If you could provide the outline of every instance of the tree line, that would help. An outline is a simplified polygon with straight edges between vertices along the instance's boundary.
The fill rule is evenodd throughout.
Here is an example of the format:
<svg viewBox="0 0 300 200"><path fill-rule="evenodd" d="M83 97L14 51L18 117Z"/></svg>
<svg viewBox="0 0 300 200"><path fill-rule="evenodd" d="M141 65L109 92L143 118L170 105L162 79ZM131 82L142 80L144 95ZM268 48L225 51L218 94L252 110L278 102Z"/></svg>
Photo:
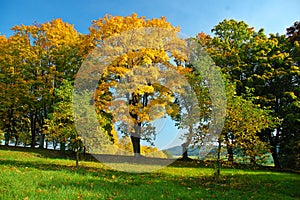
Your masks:
<svg viewBox="0 0 300 200"><path fill-rule="evenodd" d="M88 34L79 33L72 25L58 18L42 24L20 25L12 27L13 35L8 37L0 35L0 117L0 136L5 145L20 145L43 148L57 148L64 150L82 151L87 143L97 143L104 151L111 152L118 151L99 141L88 141L81 137L74 125L76 118L72 110L73 87L76 76L81 66L88 58L93 49L108 39L127 31L145 27L163 28L167 30L169 39L179 32L179 28L171 25L164 17L157 19L148 19L134 15L124 17L116 16L107 16L93 21ZM263 29L257 31L242 21L224 20L212 28L211 35L202 32L192 38L212 59L222 75L226 91L227 103L224 127L218 140L220 148L225 148L228 162L233 162L238 154L253 163L257 163L267 152L271 153L275 167L300 168L300 138L299 71L300 57L299 37L300 23L296 22L286 30L284 35L274 34L266 35ZM89 102L95 106L99 129L102 133L95 136L105 136L109 142L116 144L119 148L133 152L138 155L142 152L149 152L158 150L141 147L140 140L152 141L156 133L150 122L161 117L170 116L177 124L179 128L186 128L191 131L185 135L185 150L189 144L203 146L202 139L207 132L207 126L212 110L207 83L190 62L175 49L170 48L165 51L149 47L137 51L127 52L115 59L107 69L106 74L98 78L98 86L93 94L88 93L82 101ZM153 82L155 78L159 79L160 70L152 66L160 62L186 77L193 90L200 105L195 115L194 111L188 113L191 103L186 104L186 99L178 97L167 88ZM118 101L119 116L115 116L109 111L112 107L111 101L116 93L124 95L126 102ZM133 86L134 90L126 90L112 92L111 88L118 84L133 84L127 80L138 79L138 84ZM186 117L201 116L202 123L192 126L193 120L185 121ZM121 112L123 104L129 107L129 116ZM184 83L173 83L176 89ZM118 139L118 131L125 137ZM149 71L151 76L144 77ZM113 126L118 123L118 130ZM129 71L135 72L130 75Z"/></svg>

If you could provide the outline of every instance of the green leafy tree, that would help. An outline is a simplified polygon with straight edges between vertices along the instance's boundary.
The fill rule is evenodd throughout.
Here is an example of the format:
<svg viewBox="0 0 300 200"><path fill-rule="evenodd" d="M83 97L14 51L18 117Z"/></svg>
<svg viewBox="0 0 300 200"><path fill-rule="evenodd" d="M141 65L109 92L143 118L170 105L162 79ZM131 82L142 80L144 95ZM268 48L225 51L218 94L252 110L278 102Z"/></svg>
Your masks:
<svg viewBox="0 0 300 200"><path fill-rule="evenodd" d="M55 148L57 143L61 144L60 145L60 149L64 151L68 145L68 149L77 150L82 146L78 138L74 124L74 120L72 108L72 86L66 79L59 88L55 89L54 93L56 98L55 97L55 102L53 106L53 112L49 114L48 120L46 118L44 128L45 128L44 133L46 136L46 142L52 142Z"/></svg>
<svg viewBox="0 0 300 200"><path fill-rule="evenodd" d="M236 82L236 90L238 95L246 94L248 88L254 88L253 94L256 98L254 103L272 111L272 117L281 119L282 123L272 128L267 129L261 132L260 138L271 144L270 150L271 150L274 162L276 167L280 167L278 155L278 147L285 135L289 133L283 131L288 118L287 107L292 106L297 98L298 73L299 69L295 66L295 62L291 53L291 47L288 40L285 36L274 35L266 36L262 29L257 32L251 28L244 22L238 22L234 20L224 20L213 29L214 37L199 35L200 40L206 45L208 51L218 66L221 66L223 72L227 74L230 80Z"/></svg>
<svg viewBox="0 0 300 200"><path fill-rule="evenodd" d="M299 33L300 27L299 22L295 22L291 27L287 28L287 32L288 40L286 45L288 45L289 53L293 60L293 64L290 71L291 77L290 75L292 86L290 91L285 93L285 103L286 105L284 109L285 116L284 120L282 124L282 135L279 150L279 158L283 167L298 169L300 168L300 136L299 132L300 128L299 124L300 124L300 105L299 94L300 90L299 81L300 73L299 69L300 61L300 45L299 47L300 39Z"/></svg>
<svg viewBox="0 0 300 200"><path fill-rule="evenodd" d="M235 89L233 85L228 85L227 90L228 90L227 99L227 107L226 120L222 132L222 136L226 144L228 156L228 161L233 162L234 160L234 149L241 149L243 155L249 159L251 163L255 163L256 157L260 157L267 153L268 153L268 143L262 141L259 137L259 133L263 130L267 128L271 128L275 125L275 121L270 114L272 112L266 109L262 109L260 106L253 103L254 98L244 98L241 96L236 95Z"/></svg>
<svg viewBox="0 0 300 200"><path fill-rule="evenodd" d="M185 132L182 136L183 141L182 145L182 160L188 160L188 146L197 146L200 148L207 144L202 140L208 133L208 125L211 121L212 108L210 96L208 86L207 84L208 80L203 77L203 74L200 74L198 70L192 66L188 66L186 71L185 76L188 81L190 85L185 89L188 93L177 98L177 103L179 107L179 113L175 120L177 121L176 124L179 129L185 129Z"/></svg>

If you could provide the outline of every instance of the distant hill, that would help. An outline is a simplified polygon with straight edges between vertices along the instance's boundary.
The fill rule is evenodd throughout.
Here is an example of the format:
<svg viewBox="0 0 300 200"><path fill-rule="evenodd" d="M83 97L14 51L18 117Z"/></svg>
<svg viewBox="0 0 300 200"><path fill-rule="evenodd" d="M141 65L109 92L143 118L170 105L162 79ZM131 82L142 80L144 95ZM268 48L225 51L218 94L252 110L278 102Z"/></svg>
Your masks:
<svg viewBox="0 0 300 200"><path fill-rule="evenodd" d="M166 152L167 152L172 155L176 157L182 155L182 147L180 146L176 146L163 150ZM199 147L189 147L188 150L188 156L197 156L198 158L199 154ZM217 146L215 146L211 151L210 153L216 155L217 150Z"/></svg>
<svg viewBox="0 0 300 200"><path fill-rule="evenodd" d="M182 147L180 146L176 146L169 148L164 150L164 151L168 151L171 154L175 156L178 156L182 155ZM196 146L195 148L190 147L189 149L188 147L188 155L191 156L198 156L199 152L199 150Z"/></svg>

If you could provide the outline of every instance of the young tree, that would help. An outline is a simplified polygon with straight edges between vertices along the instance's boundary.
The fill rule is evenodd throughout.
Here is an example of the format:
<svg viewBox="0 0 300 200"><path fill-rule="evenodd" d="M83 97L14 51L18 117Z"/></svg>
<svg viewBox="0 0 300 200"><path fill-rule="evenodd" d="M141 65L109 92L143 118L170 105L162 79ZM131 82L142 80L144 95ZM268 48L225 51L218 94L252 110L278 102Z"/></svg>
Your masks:
<svg viewBox="0 0 300 200"><path fill-rule="evenodd" d="M55 100L53 107L53 112L49 113L49 117L45 121L44 129L44 133L46 136L46 142L52 142L53 144L58 143L60 144L60 150L64 151L67 146L74 150L78 150L82 146L77 145L78 141L78 137L75 128L74 123L74 119L72 109L72 85L65 79L60 87L54 90Z"/></svg>
<svg viewBox="0 0 300 200"><path fill-rule="evenodd" d="M222 138L223 138L227 148L228 158L229 163L234 161L234 149L241 149L244 156L248 157L251 163L254 164L256 163L255 158L263 155L268 152L268 144L260 140L259 133L263 130L267 128L271 128L275 125L275 121L270 114L271 112L253 103L253 98L243 98L243 96L237 96L235 90L234 86L229 84L227 88L227 106L226 119L222 133Z"/></svg>
<svg viewBox="0 0 300 200"><path fill-rule="evenodd" d="M188 160L188 149L189 145L201 147L205 146L203 139L208 133L208 126L211 121L212 107L209 91L207 77L203 77L203 73L202 76L197 69L193 69L193 66L189 66L185 76L189 83L189 87L186 91L190 90L191 92L178 98L178 103L180 110L178 117L176 119L178 128L186 130L182 137L184 141L181 146L182 146L182 160Z"/></svg>

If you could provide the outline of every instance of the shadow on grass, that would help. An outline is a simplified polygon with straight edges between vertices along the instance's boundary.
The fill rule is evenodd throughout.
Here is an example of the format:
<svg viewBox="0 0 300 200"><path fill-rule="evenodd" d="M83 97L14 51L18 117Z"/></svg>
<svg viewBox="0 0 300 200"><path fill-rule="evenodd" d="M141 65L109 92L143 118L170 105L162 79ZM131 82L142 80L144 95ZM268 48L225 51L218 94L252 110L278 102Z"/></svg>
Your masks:
<svg viewBox="0 0 300 200"><path fill-rule="evenodd" d="M0 164L11 167L34 168L43 171L47 170L54 171L62 171L80 175L83 181L70 178L69 180L57 179L43 181L39 186L42 189L51 190L54 186L58 188L62 186L80 191L88 191L93 195L100 194L99 198L108 199L112 198L123 199L157 199L161 198L178 199L185 199L214 198L226 199L234 197L245 199L251 198L262 199L287 199L300 198L300 191L297 189L300 184L300 179L299 175L274 173L270 174L264 173L259 173L222 175L217 181L214 176L208 175L198 176L192 176L172 175L163 172L159 172L140 174L121 172L98 167L84 166L77 167L67 165L51 163L45 163L34 161L0 160Z"/></svg>
<svg viewBox="0 0 300 200"><path fill-rule="evenodd" d="M49 149L34 148L28 147L9 146L6 146L0 145L0 150L6 150L23 152L27 152L36 153L40 155L40 157L49 158L69 159L75 159L76 157L76 156L75 152L71 151L64 151Z"/></svg>
<svg viewBox="0 0 300 200"><path fill-rule="evenodd" d="M155 165L170 166L184 168L189 168L193 167L194 168L205 167L216 168L216 161L205 160L207 161L192 159L184 160L180 159L174 160L176 159L171 159L153 158L143 157L137 158L130 156L106 155L93 155L88 153L84 154L80 153L79 158L80 156L80 161L89 161L99 163L99 160L104 163L131 163L151 165ZM76 156L75 152L71 151L64 151L48 149L44 149L25 147L6 146L0 145L0 150L7 150L23 152L30 152L38 154L38 157L48 158L63 159L69 159L75 162ZM289 169L278 169L274 167L268 166L255 165L243 164L223 162L222 165L222 169L232 169L255 170L260 170L278 172L287 172L291 173L300 174L300 171L293 170Z"/></svg>
<svg viewBox="0 0 300 200"><path fill-rule="evenodd" d="M162 165L164 166L176 161L176 159L157 158L145 157L144 156L136 157L124 155L97 154L81 153L79 155L81 161L86 161L110 163L130 163L137 164L158 165ZM48 149L43 149L24 147L0 146L0 150L7 150L23 152L28 152L35 153L39 154L39 157L48 158L68 159L75 160L76 158L76 153L72 151L64 151Z"/></svg>
<svg viewBox="0 0 300 200"><path fill-rule="evenodd" d="M106 169L99 167L92 167L82 166L76 167L74 161L74 165L59 164L53 163L47 163L36 161L30 161L10 160L4 160L0 159L0 165L10 166L13 167L32 168L45 171L48 170L55 171L59 171L63 170L72 173L78 173L84 175L89 172L92 175L97 176L99 172L105 171L108 172L113 172L113 170ZM95 174L92 173L95 172Z"/></svg>

